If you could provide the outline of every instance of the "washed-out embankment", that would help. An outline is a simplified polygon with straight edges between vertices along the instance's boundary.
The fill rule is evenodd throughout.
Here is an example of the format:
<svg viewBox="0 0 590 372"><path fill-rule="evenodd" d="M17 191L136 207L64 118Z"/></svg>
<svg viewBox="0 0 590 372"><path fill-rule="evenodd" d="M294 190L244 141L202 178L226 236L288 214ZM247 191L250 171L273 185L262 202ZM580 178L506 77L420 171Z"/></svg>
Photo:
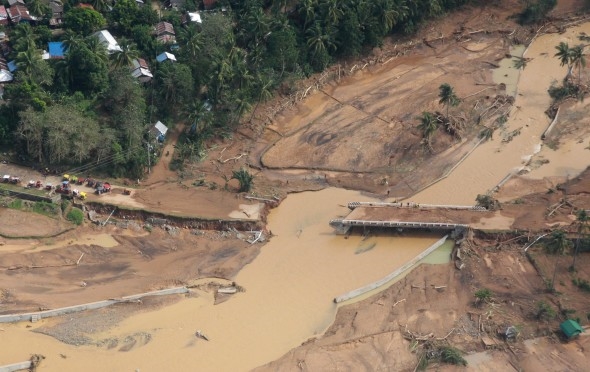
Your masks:
<svg viewBox="0 0 590 372"><path fill-rule="evenodd" d="M92 210L99 214L103 215L105 220L110 214L112 218L120 220L131 220L142 221L156 225L168 224L172 226L193 229L223 231L233 229L240 231L246 231L261 230L265 228L265 218L268 212L269 206L265 207L261 214L261 220L233 219L225 219L176 215L172 213L155 212L148 209L140 209L126 206L106 204L94 202L85 203L87 209Z"/></svg>

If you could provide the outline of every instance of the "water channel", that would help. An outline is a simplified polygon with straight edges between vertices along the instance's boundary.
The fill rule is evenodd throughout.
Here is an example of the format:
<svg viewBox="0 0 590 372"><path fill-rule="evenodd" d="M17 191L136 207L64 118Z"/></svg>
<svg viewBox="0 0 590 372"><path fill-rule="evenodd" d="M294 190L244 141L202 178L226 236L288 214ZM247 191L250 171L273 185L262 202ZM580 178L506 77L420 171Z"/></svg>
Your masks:
<svg viewBox="0 0 590 372"><path fill-rule="evenodd" d="M2 342L0 362L14 362L28 359L31 351L53 356L43 364L43 371L85 370L196 371L244 371L278 358L310 337L321 334L333 321L338 307L331 301L335 296L379 279L401 266L440 238L438 234L375 236L364 238L355 234L348 239L334 235L328 224L329 220L347 213L346 203L350 201L367 201L371 199L357 192L331 188L327 190L290 195L268 218L269 227L275 236L263 247L259 256L234 279L247 290L218 305L213 305L212 295L203 292L197 297L184 300L168 307L135 315L122 322L115 328L93 335L95 339L122 338L142 332L151 333L151 341L126 353L93 346L76 347L63 344L50 337L29 332L25 324L7 325L1 335L3 340L12 339L10 343ZM546 89L553 80L563 77L565 70L552 55L553 48L559 41L568 40L573 44L576 35L583 30L590 33L589 24L560 35L545 35L536 40L524 56L532 58L520 77L515 108L505 129L521 128L521 134L508 143L495 140L483 144L446 179L416 196L413 201L452 204L472 204L476 195L490 189L509 173L520 170L526 157L540 150L540 135L549 122L544 112L550 102ZM580 159L565 160L569 172L580 171L589 164L587 156ZM451 246L447 244L424 262L444 262ZM195 338L194 333L198 328L212 340L207 342ZM54 357L60 354L67 355L67 359ZM557 151L546 156L559 157Z"/></svg>

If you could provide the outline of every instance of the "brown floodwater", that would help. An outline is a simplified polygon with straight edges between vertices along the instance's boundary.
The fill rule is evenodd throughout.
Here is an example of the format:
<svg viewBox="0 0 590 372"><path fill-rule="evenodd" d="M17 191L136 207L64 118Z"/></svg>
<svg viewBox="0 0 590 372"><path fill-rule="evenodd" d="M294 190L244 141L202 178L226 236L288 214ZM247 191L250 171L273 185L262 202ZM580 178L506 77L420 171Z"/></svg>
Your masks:
<svg viewBox="0 0 590 372"><path fill-rule="evenodd" d="M547 92L552 83L560 81L565 77L568 68L560 66L559 61L554 57L556 45L562 41L567 42L572 46L580 43L577 37L581 32L590 33L590 24L585 24L568 30L563 34L549 34L538 37L526 51L524 56L531 59L517 77L518 85L516 100L504 129L496 132L493 139L482 144L445 179L410 198L413 201L423 203L474 204L477 195L485 193L497 185L507 175L522 170L533 155L541 150L541 136L550 123L545 111L551 103L551 99ZM566 144L562 151L553 152L543 151L551 162L535 170L535 177L547 177L553 172L577 175L590 164L590 156L582 154L583 145L573 146ZM508 142L502 142L503 135L519 129L521 133Z"/></svg>
<svg viewBox="0 0 590 372"><path fill-rule="evenodd" d="M127 337L140 332L151 333L151 341L146 344L140 343L125 352L93 346L76 347L64 344L50 337L30 332L26 323L3 325L0 334L0 365L25 360L33 353L45 354L41 371L68 371L75 370L98 371L244 371L278 358L310 337L321 334L333 321L337 308L332 299L341 294L382 278L402 265L439 239L440 235L362 237L355 234L348 239L335 235L327 223L331 219L347 213L346 202L371 200L357 192L333 189L291 195L269 215L269 227L275 236L262 248L259 256L239 273L235 280L245 291L220 304L213 305L213 294L198 291L199 296L163 308L134 315L108 331L93 335L94 339L117 338L123 342ZM541 36L531 45L525 56L532 59L519 77L516 103L504 132L521 128L521 133L508 143L502 143L500 132L493 140L483 144L446 179L412 198L418 202L473 204L476 195L492 188L508 174L522 169L533 154L542 151L540 137L550 120L543 114L549 103L547 89L552 81L562 79L566 71L553 56L555 47L561 40L576 44L575 36L581 31L590 32L590 23L564 33ZM567 166L569 172L585 168L590 159L576 155L560 155L556 152L551 154L555 172ZM195 337L195 330L200 330L210 338L208 342ZM32 330L42 324L53 324L54 319L32 324ZM560 166L560 156L567 158Z"/></svg>
<svg viewBox="0 0 590 372"><path fill-rule="evenodd" d="M347 202L355 200L372 200L357 192L331 188L325 190L291 195L268 216L269 228L275 236L261 249L260 255L240 272L235 281L247 291L235 295L228 301L213 306L213 296L201 291L198 298L187 299L167 307L133 316L113 329L93 336L97 340L108 338L123 339L138 332L152 333L151 342L124 353L95 347L73 347L62 344L46 336L23 331L22 324L6 326L2 337L26 338L30 347L22 348L22 343L7 344L0 352L0 364L27 359L31 351L53 356L61 353L68 355L67 359L53 357L43 363L43 371L81 369L92 370L93 360L104 370L119 370L123 367L145 371L175 370L230 371L247 370L279 357L308 338L322 333L333 321L337 308L332 299L341 294L382 278L413 258L440 238L438 234L371 236L352 235L348 239L334 234L327 222L332 218L348 213ZM197 339L193 334L199 329L210 338L209 342Z"/></svg>

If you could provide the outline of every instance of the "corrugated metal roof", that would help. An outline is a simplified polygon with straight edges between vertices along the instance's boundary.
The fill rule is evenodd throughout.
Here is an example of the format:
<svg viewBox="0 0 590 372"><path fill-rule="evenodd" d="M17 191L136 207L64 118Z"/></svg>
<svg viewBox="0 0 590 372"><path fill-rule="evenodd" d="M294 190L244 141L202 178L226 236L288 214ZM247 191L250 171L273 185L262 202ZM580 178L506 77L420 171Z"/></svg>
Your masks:
<svg viewBox="0 0 590 372"><path fill-rule="evenodd" d="M167 52L164 52L162 53L156 57L156 59L158 62L162 62L166 60L176 61L176 57L172 54Z"/></svg>
<svg viewBox="0 0 590 372"><path fill-rule="evenodd" d="M102 44L106 47L108 52L111 53L118 51L122 51L122 50L115 39L110 33L108 30L102 30L93 34L93 36L97 37Z"/></svg>
<svg viewBox="0 0 590 372"><path fill-rule="evenodd" d="M0 70L0 82L9 82L13 80L13 76L9 71L5 70Z"/></svg>
<svg viewBox="0 0 590 372"><path fill-rule="evenodd" d="M168 129L162 122L158 121L154 126L160 133L160 134L165 135Z"/></svg>

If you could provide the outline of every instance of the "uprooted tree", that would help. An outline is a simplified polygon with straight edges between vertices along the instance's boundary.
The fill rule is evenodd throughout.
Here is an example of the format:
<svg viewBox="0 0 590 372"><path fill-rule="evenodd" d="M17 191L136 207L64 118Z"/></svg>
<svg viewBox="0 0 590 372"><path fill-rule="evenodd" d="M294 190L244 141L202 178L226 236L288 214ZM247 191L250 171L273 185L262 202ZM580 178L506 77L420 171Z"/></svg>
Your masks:
<svg viewBox="0 0 590 372"><path fill-rule="evenodd" d="M496 210L500 208L500 202L489 195L479 194L476 198L477 205L485 208L488 210Z"/></svg>

